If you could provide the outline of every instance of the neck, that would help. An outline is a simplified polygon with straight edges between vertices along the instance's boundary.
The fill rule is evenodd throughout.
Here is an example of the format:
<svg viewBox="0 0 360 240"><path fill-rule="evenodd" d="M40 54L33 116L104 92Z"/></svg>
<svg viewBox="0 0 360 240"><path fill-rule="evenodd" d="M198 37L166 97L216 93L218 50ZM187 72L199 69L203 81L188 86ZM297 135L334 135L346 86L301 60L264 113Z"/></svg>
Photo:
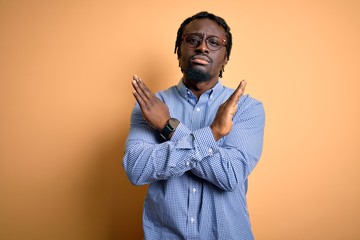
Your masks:
<svg viewBox="0 0 360 240"><path fill-rule="evenodd" d="M218 78L214 79L210 79L209 81L199 82L195 82L184 77L183 80L183 82L187 88L189 88L192 92L197 98L200 98L201 95L208 90L214 87L218 81Z"/></svg>

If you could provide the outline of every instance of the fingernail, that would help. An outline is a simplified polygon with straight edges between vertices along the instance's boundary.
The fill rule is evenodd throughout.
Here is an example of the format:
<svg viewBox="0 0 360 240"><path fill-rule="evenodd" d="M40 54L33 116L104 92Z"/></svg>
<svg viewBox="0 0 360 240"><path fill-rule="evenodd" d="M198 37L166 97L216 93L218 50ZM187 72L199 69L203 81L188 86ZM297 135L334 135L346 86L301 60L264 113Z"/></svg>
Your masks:
<svg viewBox="0 0 360 240"><path fill-rule="evenodd" d="M140 78L136 75L134 75L133 79L137 82L141 82Z"/></svg>
<svg viewBox="0 0 360 240"><path fill-rule="evenodd" d="M135 80L132 81L133 84L137 84L137 81Z"/></svg>

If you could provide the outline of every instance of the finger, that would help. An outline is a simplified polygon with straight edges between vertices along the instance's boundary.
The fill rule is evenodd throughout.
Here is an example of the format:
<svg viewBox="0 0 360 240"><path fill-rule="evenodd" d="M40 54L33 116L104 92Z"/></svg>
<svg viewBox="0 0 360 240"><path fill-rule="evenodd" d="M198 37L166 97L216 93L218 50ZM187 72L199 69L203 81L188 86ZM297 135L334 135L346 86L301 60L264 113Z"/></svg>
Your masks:
<svg viewBox="0 0 360 240"><path fill-rule="evenodd" d="M132 93L133 93L133 95L140 106L141 108L146 105L145 104L145 103L143 99L138 93L137 91L136 93L135 89Z"/></svg>
<svg viewBox="0 0 360 240"><path fill-rule="evenodd" d="M143 81L136 75L134 75L133 78L132 84L134 89L138 95L138 97L140 97L144 100L142 101L147 101L147 96L144 91L143 86L141 83Z"/></svg>
<svg viewBox="0 0 360 240"><path fill-rule="evenodd" d="M242 80L231 96L229 98L230 103L234 104L233 105L237 104L237 102L238 102L240 98L243 94L245 90L246 84L247 84L246 80Z"/></svg>
<svg viewBox="0 0 360 240"><path fill-rule="evenodd" d="M236 96L237 95L241 94L242 95L244 93L247 82L246 80L242 80L235 91Z"/></svg>
<svg viewBox="0 0 360 240"><path fill-rule="evenodd" d="M140 78L135 75L137 78L137 83L139 87L142 91L145 96L149 99L155 97L155 95L147 86L144 81L140 80L142 79Z"/></svg>
<svg viewBox="0 0 360 240"><path fill-rule="evenodd" d="M134 90L133 89L133 94L137 102L139 103L140 107L142 107L146 105L146 100L147 100L142 90L139 86L139 77L136 75L134 75L133 78L132 83Z"/></svg>
<svg viewBox="0 0 360 240"><path fill-rule="evenodd" d="M143 81L139 78L138 84L142 91L145 95L147 98L151 98L155 96L155 95L146 85L144 81Z"/></svg>

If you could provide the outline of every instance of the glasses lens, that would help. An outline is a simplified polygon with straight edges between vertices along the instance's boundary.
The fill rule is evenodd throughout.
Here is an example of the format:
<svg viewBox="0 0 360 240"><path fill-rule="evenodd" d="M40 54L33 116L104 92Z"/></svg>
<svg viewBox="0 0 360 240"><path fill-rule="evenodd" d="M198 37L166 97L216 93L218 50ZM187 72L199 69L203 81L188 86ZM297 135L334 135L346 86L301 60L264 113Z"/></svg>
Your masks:
<svg viewBox="0 0 360 240"><path fill-rule="evenodd" d="M223 45L223 41L219 37L213 36L206 39L206 41L207 47L211 50L219 50Z"/></svg>
<svg viewBox="0 0 360 240"><path fill-rule="evenodd" d="M184 39L187 46L193 48L198 47L202 41L202 39L199 35L193 34L188 34L190 35L186 35L186 37Z"/></svg>

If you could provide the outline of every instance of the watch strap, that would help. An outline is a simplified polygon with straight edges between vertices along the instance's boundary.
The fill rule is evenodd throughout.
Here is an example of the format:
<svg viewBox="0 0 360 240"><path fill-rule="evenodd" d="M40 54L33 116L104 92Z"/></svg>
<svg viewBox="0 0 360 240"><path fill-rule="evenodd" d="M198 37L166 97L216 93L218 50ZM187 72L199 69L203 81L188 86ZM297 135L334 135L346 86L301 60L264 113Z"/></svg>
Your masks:
<svg viewBox="0 0 360 240"><path fill-rule="evenodd" d="M160 131L160 135L166 140L168 140L168 138L170 134L170 133L175 131L177 126L179 123L179 121L178 120L174 118L170 118L167 122L164 128ZM175 122L175 126L174 124Z"/></svg>

